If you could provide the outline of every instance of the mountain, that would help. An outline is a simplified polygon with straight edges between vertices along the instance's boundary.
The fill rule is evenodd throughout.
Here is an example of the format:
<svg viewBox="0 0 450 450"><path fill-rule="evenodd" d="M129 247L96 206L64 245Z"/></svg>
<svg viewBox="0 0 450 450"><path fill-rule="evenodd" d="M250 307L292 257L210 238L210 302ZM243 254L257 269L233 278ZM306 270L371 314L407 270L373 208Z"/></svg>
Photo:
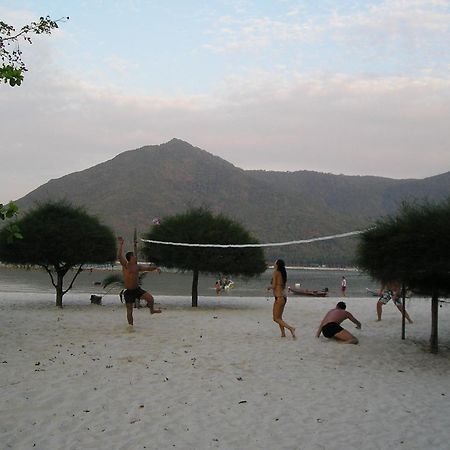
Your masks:
<svg viewBox="0 0 450 450"><path fill-rule="evenodd" d="M375 219L395 211L403 199L420 198L441 199L450 195L450 173L421 180L394 180L386 178L336 175L305 171L292 172L248 171L238 168L222 159L179 139L173 139L166 143L123 152L110 160L79 172L72 173L44 184L16 202L22 211L48 199L66 199L77 205L82 205L91 213L96 215L120 234L131 237L135 226L142 233L150 227L152 219L184 211L187 207L207 206L215 213L221 212L242 223L262 242L281 242L346 232L366 227ZM267 258L284 257L289 263L350 264L357 237L299 246L269 248L266 253Z"/></svg>

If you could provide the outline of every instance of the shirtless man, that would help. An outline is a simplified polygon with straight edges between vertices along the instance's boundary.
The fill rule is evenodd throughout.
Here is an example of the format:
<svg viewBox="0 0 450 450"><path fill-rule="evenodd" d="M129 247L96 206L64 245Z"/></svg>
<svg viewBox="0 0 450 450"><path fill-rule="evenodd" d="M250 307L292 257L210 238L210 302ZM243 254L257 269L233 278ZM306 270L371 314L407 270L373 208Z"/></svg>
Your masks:
<svg viewBox="0 0 450 450"><path fill-rule="evenodd" d="M390 281L380 289L380 297L377 303L377 321L381 321L382 311L383 306L387 304L391 299L399 311L403 314L408 322L412 324L413 322L410 317L406 311L406 308L403 312L403 304L401 298L401 283L394 281Z"/></svg>
<svg viewBox="0 0 450 450"><path fill-rule="evenodd" d="M329 311L322 320L316 334L317 339L322 334L329 339L334 338L343 343L350 344L358 344L358 339L339 325L346 319L348 319L356 324L356 329L361 329L361 323L350 313L346 311L346 304L343 302L339 302L336 306L336 308Z"/></svg>
<svg viewBox="0 0 450 450"><path fill-rule="evenodd" d="M144 299L147 303L151 314L157 313L161 313L161 309L154 309L154 297L148 292L143 290L139 285L139 272L148 271L156 271L160 274L161 270L157 267L148 265L141 265L137 263L137 256L132 252L127 252L124 258L123 253L123 238L119 236L118 239L118 258L122 266L125 290L124 295L127 311L127 318L129 326L133 327L133 306L136 299Z"/></svg>

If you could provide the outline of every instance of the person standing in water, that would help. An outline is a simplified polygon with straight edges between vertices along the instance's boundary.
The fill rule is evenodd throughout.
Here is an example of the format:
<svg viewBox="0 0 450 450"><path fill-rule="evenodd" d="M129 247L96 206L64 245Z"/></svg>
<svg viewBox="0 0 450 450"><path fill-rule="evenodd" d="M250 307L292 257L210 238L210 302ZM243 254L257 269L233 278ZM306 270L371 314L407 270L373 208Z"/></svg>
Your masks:
<svg viewBox="0 0 450 450"><path fill-rule="evenodd" d="M341 286L341 290L342 296L346 297L347 281L345 277L346 276L342 276Z"/></svg>
<svg viewBox="0 0 450 450"><path fill-rule="evenodd" d="M275 260L271 283L268 287L268 290L272 290L275 298L273 309L273 321L279 325L281 332L281 337L286 337L285 328L289 330L293 338L295 339L295 328L285 322L282 317L287 300L286 288L287 278L287 274L284 261L281 259Z"/></svg>
<svg viewBox="0 0 450 450"><path fill-rule="evenodd" d="M139 285L139 272L157 271L159 274L161 271L158 267L151 265L142 265L137 263L137 256L132 252L127 252L124 258L123 253L123 238L119 236L118 239L118 258L122 266L125 290L123 294L125 300L127 311L127 320L130 327L133 327L133 307L136 299L144 299L147 303L151 314L157 313L161 313L161 309L154 309L154 298L150 293L142 289Z"/></svg>

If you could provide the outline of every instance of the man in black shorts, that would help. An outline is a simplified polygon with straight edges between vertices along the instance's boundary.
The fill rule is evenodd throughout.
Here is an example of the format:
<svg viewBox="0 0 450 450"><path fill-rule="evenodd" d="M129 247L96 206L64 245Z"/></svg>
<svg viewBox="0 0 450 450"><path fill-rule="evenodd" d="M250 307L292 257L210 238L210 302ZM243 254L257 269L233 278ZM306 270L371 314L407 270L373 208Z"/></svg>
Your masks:
<svg viewBox="0 0 450 450"><path fill-rule="evenodd" d="M118 258L122 266L125 290L123 295L124 295L127 311L127 318L129 326L132 328L133 324L133 307L136 299L142 299L146 301L151 314L157 313L161 313L161 309L154 309L154 297L148 292L143 290L139 285L139 272L148 271L158 271L160 274L161 270L157 267L152 265L142 265L137 263L137 256L132 252L128 252L124 258L123 253L123 238L118 236Z"/></svg>
<svg viewBox="0 0 450 450"><path fill-rule="evenodd" d="M339 302L336 307L328 312L320 324L315 337L319 338L321 333L326 337L330 339L334 338L343 343L352 344L358 344L358 339L340 325L345 319L348 319L355 323L357 329L361 329L361 323L350 313L346 311L346 304L343 302Z"/></svg>

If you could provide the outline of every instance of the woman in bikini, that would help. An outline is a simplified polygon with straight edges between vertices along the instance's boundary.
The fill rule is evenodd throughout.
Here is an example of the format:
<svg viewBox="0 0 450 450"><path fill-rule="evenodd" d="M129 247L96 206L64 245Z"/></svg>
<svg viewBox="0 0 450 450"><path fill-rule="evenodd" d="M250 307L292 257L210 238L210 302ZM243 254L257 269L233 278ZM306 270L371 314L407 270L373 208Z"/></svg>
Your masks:
<svg viewBox="0 0 450 450"><path fill-rule="evenodd" d="M295 333L295 328L285 322L282 317L285 306L287 301L286 290L287 275L284 260L279 259L275 261L271 284L268 288L268 290L272 290L275 298L273 309L273 320L279 325L281 332L281 337L286 337L285 328L289 330L293 338L296 338Z"/></svg>

